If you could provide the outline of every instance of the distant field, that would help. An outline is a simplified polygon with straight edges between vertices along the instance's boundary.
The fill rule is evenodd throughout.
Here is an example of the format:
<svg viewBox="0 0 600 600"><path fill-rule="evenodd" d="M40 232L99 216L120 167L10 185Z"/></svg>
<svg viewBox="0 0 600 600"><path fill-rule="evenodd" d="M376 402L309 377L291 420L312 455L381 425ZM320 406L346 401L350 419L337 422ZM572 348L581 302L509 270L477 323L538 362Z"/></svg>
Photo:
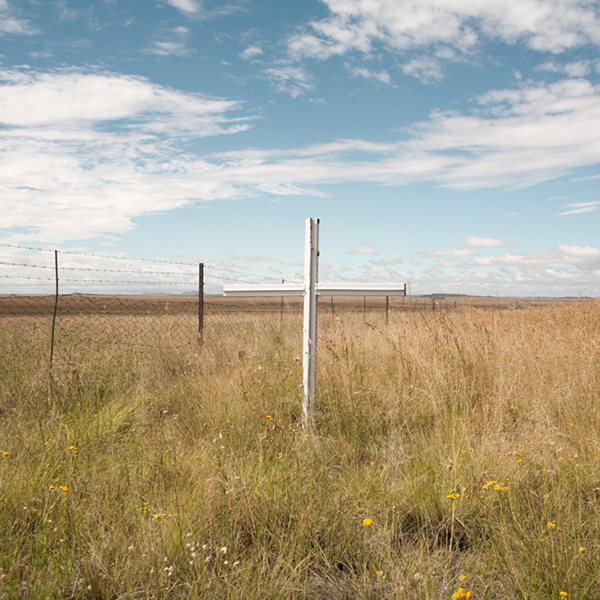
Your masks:
<svg viewBox="0 0 600 600"><path fill-rule="evenodd" d="M198 296L166 295L73 295L59 295L58 309L60 314L129 314L133 315L170 314L189 314L198 312ZM479 308L526 308L580 302L581 298L548 298L460 296L435 295L431 297L388 298L388 307L391 312L410 311L415 310L422 311L442 309L451 310L468 307ZM302 299L290 297L282 298L234 298L219 296L204 296L204 309L207 314L223 314L237 312L278 312L294 313L302 310ZM56 297L40 295L0 295L0 315L52 315ZM386 311L386 297L331 297L327 296L319 298L319 306L325 313L337 310L366 311L380 313Z"/></svg>
<svg viewBox="0 0 600 600"><path fill-rule="evenodd" d="M0 599L281 599L537 600L600 597L600 301L518 299L526 310L517 310L512 299L447 298L446 312L425 299L394 300L387 324L380 305L362 318L363 303L346 299L322 300L318 351L316 428L302 430L302 319L298 310L282 319L271 301L268 314L241 309L262 304L207 298L207 306L228 306L233 312L209 315L203 345L198 345L196 314L176 314L195 300L187 297L151 298L156 314L142 312L138 299L96 297L88 312L67 315L58 328L60 342L53 365L49 367L48 298L45 313L3 316L0 325ZM139 308L138 316L118 312L126 306Z"/></svg>

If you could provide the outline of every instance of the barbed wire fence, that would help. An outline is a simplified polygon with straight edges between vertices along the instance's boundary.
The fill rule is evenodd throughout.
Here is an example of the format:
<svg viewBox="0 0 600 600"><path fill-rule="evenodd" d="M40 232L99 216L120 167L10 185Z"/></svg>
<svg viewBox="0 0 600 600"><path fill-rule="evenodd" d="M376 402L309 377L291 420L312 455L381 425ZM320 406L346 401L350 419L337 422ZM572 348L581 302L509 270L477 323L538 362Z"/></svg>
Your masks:
<svg viewBox="0 0 600 600"><path fill-rule="evenodd" d="M69 250L61 250L0 243L0 351L15 358L11 361L12 369L18 368L19 356L35 354L40 364L65 363L82 354L100 356L146 353L150 350L196 352L202 343L217 345L234 334L253 336L258 328L292 325L301 335L303 304L302 297L269 297L239 298L222 296L223 286L228 284L283 283L282 279L239 270L233 266L188 262L171 259L151 259ZM399 299L370 297L348 298L321 297L318 302L320 323L326 325L348 315L365 321L388 320L390 313L439 310L457 302L431 298L403 298ZM6 368L0 360L0 370Z"/></svg>
<svg viewBox="0 0 600 600"><path fill-rule="evenodd" d="M17 356L35 352L41 361L64 363L80 355L146 352L150 349L196 351L203 342L211 343L236 329L272 325L289 316L301 316L302 299L239 299L222 297L222 287L227 283L262 283L282 280L222 266L180 261L139 258L75 251L62 251L18 245L0 244L0 347Z"/></svg>

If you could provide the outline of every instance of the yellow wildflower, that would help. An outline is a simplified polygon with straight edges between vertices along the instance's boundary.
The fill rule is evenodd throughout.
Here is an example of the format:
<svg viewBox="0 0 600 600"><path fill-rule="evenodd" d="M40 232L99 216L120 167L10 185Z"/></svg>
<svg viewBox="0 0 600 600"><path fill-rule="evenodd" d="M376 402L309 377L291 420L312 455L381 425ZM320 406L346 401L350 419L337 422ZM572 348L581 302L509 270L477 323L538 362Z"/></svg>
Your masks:
<svg viewBox="0 0 600 600"><path fill-rule="evenodd" d="M372 519L368 518L364 518L366 519L363 519L363 527L368 527L372 526L373 522Z"/></svg>
<svg viewBox="0 0 600 600"><path fill-rule="evenodd" d="M563 591L560 591L559 594L561 597L567 597L568 595L568 593Z"/></svg>
<svg viewBox="0 0 600 600"><path fill-rule="evenodd" d="M485 490L489 489L491 487L497 483L495 480L491 480L493 481L490 481L484 485L483 485L482 489Z"/></svg>
<svg viewBox="0 0 600 600"><path fill-rule="evenodd" d="M4 452L1 454L5 457L8 457L10 454L10 452Z"/></svg>
<svg viewBox="0 0 600 600"><path fill-rule="evenodd" d="M59 486L59 489L64 492L67 492L68 491L68 487L66 486Z"/></svg>
<svg viewBox="0 0 600 600"><path fill-rule="evenodd" d="M266 418L268 420L273 421L273 417L271 415L267 415Z"/></svg>
<svg viewBox="0 0 600 600"><path fill-rule="evenodd" d="M461 582L461 583L465 581L466 580L466 576L462 575L461 576L460 574L459 579Z"/></svg>
<svg viewBox="0 0 600 600"><path fill-rule="evenodd" d="M580 553L584 553L585 552L585 548L584 547L580 547L579 550Z"/></svg>
<svg viewBox="0 0 600 600"><path fill-rule="evenodd" d="M73 445L72 445L68 447L68 450L72 451L76 451L78 449Z"/></svg>
<svg viewBox="0 0 600 600"><path fill-rule="evenodd" d="M548 521L547 526L550 529L554 529L556 528L556 524L552 523L553 522Z"/></svg>
<svg viewBox="0 0 600 600"><path fill-rule="evenodd" d="M460 493L455 493L447 495L447 499L453 499L451 500L458 499L462 496L461 495Z"/></svg>
<svg viewBox="0 0 600 600"><path fill-rule="evenodd" d="M452 600L469 600L473 597L472 596L471 592L467 591L461 587L452 595Z"/></svg>

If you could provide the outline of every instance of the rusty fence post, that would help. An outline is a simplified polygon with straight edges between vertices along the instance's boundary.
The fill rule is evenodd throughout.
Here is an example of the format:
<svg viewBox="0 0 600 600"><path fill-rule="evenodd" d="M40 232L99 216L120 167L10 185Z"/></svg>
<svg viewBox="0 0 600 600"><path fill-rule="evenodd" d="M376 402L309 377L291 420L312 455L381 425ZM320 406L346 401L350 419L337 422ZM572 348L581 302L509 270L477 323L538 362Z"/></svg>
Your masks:
<svg viewBox="0 0 600 600"><path fill-rule="evenodd" d="M50 364L52 367L53 360L55 336L55 327L57 312L59 289L58 261L58 252L56 249L55 252L55 299L53 315L52 323L51 336Z"/></svg>
<svg viewBox="0 0 600 600"><path fill-rule="evenodd" d="M204 341L204 263L199 263L199 288L198 311L198 337L199 345L202 345Z"/></svg>

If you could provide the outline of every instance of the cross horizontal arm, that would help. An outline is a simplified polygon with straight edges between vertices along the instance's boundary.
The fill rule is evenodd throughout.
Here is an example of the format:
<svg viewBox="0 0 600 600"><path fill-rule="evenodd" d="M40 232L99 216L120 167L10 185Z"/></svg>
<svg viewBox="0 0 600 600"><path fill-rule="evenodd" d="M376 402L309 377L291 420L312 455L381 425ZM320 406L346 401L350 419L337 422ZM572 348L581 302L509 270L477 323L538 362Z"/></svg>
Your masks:
<svg viewBox="0 0 600 600"><path fill-rule="evenodd" d="M371 284L349 283L317 283L317 293L321 296L387 296L394 297L406 295L406 284ZM223 295L243 297L256 296L270 297L291 296L302 296L304 292L304 285L291 283L278 285L266 284L242 285L227 285L223 287Z"/></svg>

